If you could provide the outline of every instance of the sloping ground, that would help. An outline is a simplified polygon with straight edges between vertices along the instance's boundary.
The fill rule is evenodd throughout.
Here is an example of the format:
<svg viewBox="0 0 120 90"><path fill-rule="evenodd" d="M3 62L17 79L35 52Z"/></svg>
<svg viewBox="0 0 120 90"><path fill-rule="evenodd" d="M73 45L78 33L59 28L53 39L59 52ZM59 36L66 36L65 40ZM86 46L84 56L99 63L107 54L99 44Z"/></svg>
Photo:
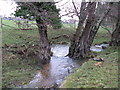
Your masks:
<svg viewBox="0 0 120 90"><path fill-rule="evenodd" d="M96 66L94 65L98 62L92 60L91 58L88 62L87 62L83 64L81 68L80 68L73 74L72 74L66 78L66 79L62 85L61 88L118 88L118 62L117 64L118 60L118 52L116 47L110 47L106 49L104 49L106 50L99 53L97 53L98 57L104 58L104 62L102 66Z"/></svg>
<svg viewBox="0 0 120 90"><path fill-rule="evenodd" d="M14 54L10 52L7 52L3 50L3 58L2 63L3 61L2 68L2 86L3 88L7 88L20 87L17 85L23 85L29 82L34 76L38 68L39 70L40 66L39 66L35 63L36 61L37 60L33 57L24 58L24 57L17 54Z"/></svg>

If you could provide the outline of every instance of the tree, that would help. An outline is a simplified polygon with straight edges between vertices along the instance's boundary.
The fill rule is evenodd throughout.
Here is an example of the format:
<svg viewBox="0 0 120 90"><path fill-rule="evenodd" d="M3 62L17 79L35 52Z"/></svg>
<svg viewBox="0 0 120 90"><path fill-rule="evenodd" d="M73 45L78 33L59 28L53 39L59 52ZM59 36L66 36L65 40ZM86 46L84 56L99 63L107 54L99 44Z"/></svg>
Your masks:
<svg viewBox="0 0 120 90"><path fill-rule="evenodd" d="M119 12L120 7L118 6L120 6L119 2L109 2L111 3L107 3L103 4L100 10L100 11L103 11L106 7L110 7L111 9L107 16L104 20L102 24L102 27L108 31L110 33L111 39L110 45L113 46L119 46L120 44L120 33L119 35L120 31L120 20L118 14L119 16L120 10ZM111 28L112 28L112 31L108 29ZM100 15L101 12L98 14Z"/></svg>
<svg viewBox="0 0 120 90"><path fill-rule="evenodd" d="M82 9L81 13L82 11L80 18L82 19L80 20L79 18L79 22L77 30L75 34L74 42L74 46L72 45L70 46L69 55L68 53L69 56L74 58L77 59L82 59L87 53L89 51L87 47L88 47L88 43L87 45L88 41L86 40L88 40L90 31L94 23L95 13L94 15L95 11L96 3L94 2L90 3L92 2L89 2L87 8L88 12L87 10L88 14L88 17L86 12L86 14L83 14L84 11L81 6L81 11ZM86 20L86 24L84 29L83 30L82 34L80 33L78 33L82 28L84 24L84 21ZM82 6L87 7L85 5ZM87 17L87 21L86 18L86 16ZM85 16L84 18L82 17ZM84 4L83 2L82 4Z"/></svg>
<svg viewBox="0 0 120 90"><path fill-rule="evenodd" d="M120 17L119 19L120 13L120 2L118 2L114 4L119 7L116 9L118 12L117 16L118 15L117 17L114 17L114 19L117 19L116 26L116 27L113 32L112 35L110 45L113 46L120 46ZM114 16L114 13L112 13L112 16ZM117 4L118 5L116 5L116 4Z"/></svg>
<svg viewBox="0 0 120 90"><path fill-rule="evenodd" d="M86 6L87 2L83 2L81 3L80 16L79 14L74 3L75 2L72 2L74 6L76 12L79 20L78 26L75 33L71 42L71 45L69 49L69 53L68 56L73 57L74 52L75 48L75 46L76 48L79 41L81 34L81 33L83 29L83 25L87 16Z"/></svg>
<svg viewBox="0 0 120 90"><path fill-rule="evenodd" d="M50 44L48 39L47 32L47 27L48 23L50 26L50 23L53 27L58 28L62 27L61 26L61 23L59 15L59 12L60 10L56 8L55 3L53 2L19 2L17 3L18 5L17 9L15 15L15 16L31 20L36 20L36 22L37 24L40 37L39 44L39 53L38 58L39 56L39 62L43 64L49 63L50 62L51 52Z"/></svg>
<svg viewBox="0 0 120 90"><path fill-rule="evenodd" d="M104 18L105 18L109 11L109 9L107 9L107 10L104 14L103 16L98 19L96 15L96 4L98 3L94 2L89 2L87 6L86 4L84 5L82 4L84 3L80 3L84 6L84 10L83 8L82 10L83 7L81 7L81 13L79 14L81 14L79 18L82 18L78 20L80 21L79 22L78 27L76 31L75 35L71 43L71 45L69 49L69 53L68 56L73 58L76 59L83 59L87 57L89 55L90 49L91 46L95 36Z"/></svg>
<svg viewBox="0 0 120 90"><path fill-rule="evenodd" d="M120 46L120 20L119 18L116 24L116 27L112 34L111 42L110 43L111 46Z"/></svg>

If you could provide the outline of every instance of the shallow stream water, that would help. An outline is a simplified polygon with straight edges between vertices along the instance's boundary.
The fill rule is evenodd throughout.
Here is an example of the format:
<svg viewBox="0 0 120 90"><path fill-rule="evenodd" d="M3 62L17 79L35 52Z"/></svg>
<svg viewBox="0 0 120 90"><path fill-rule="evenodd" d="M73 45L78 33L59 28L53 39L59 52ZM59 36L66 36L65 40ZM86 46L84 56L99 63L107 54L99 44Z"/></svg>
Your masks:
<svg viewBox="0 0 120 90"><path fill-rule="evenodd" d="M67 76L72 73L75 69L79 68L86 60L76 61L78 60L73 60L65 55L69 54L68 53L69 47L69 45L53 45L52 47L53 57L52 55L50 63L44 66L43 69L38 71L33 80L29 82L29 84L23 86L23 88L51 88L51 87L55 88L60 86L64 80L66 76ZM95 46L91 47L92 52L93 51L97 51L98 52L104 50L101 47L103 47L99 45L99 47L97 46Z"/></svg>

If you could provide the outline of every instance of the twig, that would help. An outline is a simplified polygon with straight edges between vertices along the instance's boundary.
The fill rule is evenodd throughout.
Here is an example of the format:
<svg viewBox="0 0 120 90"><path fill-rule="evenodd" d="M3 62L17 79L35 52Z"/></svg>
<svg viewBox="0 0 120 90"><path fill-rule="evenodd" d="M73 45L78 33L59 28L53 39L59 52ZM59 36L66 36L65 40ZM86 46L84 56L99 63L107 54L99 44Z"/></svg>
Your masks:
<svg viewBox="0 0 120 90"><path fill-rule="evenodd" d="M79 12L77 11L77 7L75 5L74 1L72 0L73 5L76 13L79 18Z"/></svg>

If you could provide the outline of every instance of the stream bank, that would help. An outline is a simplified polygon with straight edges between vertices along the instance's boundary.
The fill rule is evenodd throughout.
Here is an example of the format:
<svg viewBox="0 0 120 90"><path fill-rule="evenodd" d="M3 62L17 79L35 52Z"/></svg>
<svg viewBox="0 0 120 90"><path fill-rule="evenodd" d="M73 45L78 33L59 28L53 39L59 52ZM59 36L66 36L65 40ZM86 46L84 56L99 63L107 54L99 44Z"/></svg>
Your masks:
<svg viewBox="0 0 120 90"><path fill-rule="evenodd" d="M98 58L104 58L104 62L103 62L102 66L96 66L97 61L95 61L92 59L91 59L83 64L81 68L80 68L72 74L71 75L66 77L65 80L60 87L61 88L118 88L118 83L119 85L118 78L118 74L119 76L118 71L118 48L116 47L110 47L106 48L104 51L98 52L96 53Z"/></svg>

